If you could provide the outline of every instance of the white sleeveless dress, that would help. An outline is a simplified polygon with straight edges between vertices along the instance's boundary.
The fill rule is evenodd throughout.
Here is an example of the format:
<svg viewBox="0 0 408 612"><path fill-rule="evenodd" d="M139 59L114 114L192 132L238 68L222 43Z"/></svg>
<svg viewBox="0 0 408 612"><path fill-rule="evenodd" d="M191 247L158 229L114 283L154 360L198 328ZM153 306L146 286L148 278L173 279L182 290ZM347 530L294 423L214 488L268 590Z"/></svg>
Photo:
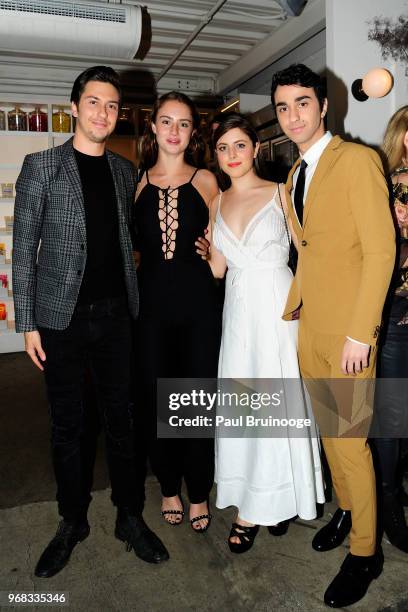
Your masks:
<svg viewBox="0 0 408 612"><path fill-rule="evenodd" d="M222 336L218 372L219 379L228 378L299 379L297 348L298 321L282 321L282 315L293 276L287 265L289 246L282 209L276 200L279 196L276 192L273 199L264 205L249 222L241 239L237 239L222 218L221 193L213 232L213 244L226 257L228 268L226 281ZM305 434L300 438L230 438L216 437L216 459L217 507L237 506L240 519L259 525L272 525L295 516L308 520L316 517L316 502L324 503L324 495L317 437ZM307 418L311 416L310 402L305 402L303 393L296 394L296 413Z"/></svg>

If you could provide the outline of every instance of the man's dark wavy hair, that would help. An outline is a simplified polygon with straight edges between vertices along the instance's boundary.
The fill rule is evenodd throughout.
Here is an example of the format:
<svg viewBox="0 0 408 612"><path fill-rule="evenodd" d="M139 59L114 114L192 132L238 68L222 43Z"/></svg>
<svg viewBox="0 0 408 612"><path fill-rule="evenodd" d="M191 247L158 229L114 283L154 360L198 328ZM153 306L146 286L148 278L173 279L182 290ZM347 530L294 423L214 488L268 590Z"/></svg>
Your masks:
<svg viewBox="0 0 408 612"><path fill-rule="evenodd" d="M313 88L319 103L321 109L323 109L324 102L327 96L326 84L326 80L303 64L292 64L291 66L275 73L272 78L271 91L271 97L272 105L275 106L275 102L274 98L276 90L278 86L297 85L302 87Z"/></svg>
<svg viewBox="0 0 408 612"><path fill-rule="evenodd" d="M96 81L109 83L115 87L118 92L120 100L122 95L119 76L115 70L108 66L93 66L82 72L76 79L73 85L70 101L78 105L79 101L87 83L90 81Z"/></svg>

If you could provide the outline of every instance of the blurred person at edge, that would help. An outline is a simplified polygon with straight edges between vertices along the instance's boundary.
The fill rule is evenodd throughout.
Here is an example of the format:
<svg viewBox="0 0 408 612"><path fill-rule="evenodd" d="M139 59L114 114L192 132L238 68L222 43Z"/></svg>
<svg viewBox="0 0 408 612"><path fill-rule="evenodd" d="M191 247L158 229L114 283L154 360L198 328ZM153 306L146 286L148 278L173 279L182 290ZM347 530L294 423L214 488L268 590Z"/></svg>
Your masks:
<svg viewBox="0 0 408 612"><path fill-rule="evenodd" d="M140 295L140 311L136 334L136 348L137 356L136 383L142 394L142 416L148 436L148 451L152 468L160 483L162 495L162 515L167 524L178 525L183 521L184 511L180 488L184 478L190 503L189 518L194 532L201 533L208 529L211 519L208 504L208 497L213 484L214 473L214 452L212 439L158 439L156 433L157 378L216 378L221 328L221 314L217 288L207 264L195 251L194 241L203 234L209 223L209 202L219 190L214 175L202 166L205 147L199 131L199 115L192 101L184 93L170 92L163 95L155 102L149 124L143 138L141 160L144 171L137 189L133 215L134 244Z"/></svg>
<svg viewBox="0 0 408 612"><path fill-rule="evenodd" d="M405 497L398 471L399 471L401 440L402 436L406 437L408 414L407 408L408 350L408 105L401 107L391 118L384 134L383 150L390 179L390 189L395 221L399 229L398 254L395 270L384 312L384 328L381 335L377 366L376 421L379 426L373 446L379 483L378 512L382 527L391 543L404 552L408 552L408 529L404 513L402 501ZM401 379L388 382L387 379Z"/></svg>

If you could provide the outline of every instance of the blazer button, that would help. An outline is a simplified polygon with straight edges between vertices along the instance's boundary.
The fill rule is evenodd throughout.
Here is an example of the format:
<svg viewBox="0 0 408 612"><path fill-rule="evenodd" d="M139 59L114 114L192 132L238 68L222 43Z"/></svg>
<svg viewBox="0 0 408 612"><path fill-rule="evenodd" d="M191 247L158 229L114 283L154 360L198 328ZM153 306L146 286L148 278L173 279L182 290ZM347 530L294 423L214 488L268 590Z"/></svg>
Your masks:
<svg viewBox="0 0 408 612"><path fill-rule="evenodd" d="M83 251L85 247L84 244L81 244L80 247L81 250Z"/></svg>
<svg viewBox="0 0 408 612"><path fill-rule="evenodd" d="M308 244L306 240L302 240L301 243L302 246L306 246Z"/></svg>
<svg viewBox="0 0 408 612"><path fill-rule="evenodd" d="M82 274L82 270L78 270L77 273L78 277L79 276Z"/></svg>

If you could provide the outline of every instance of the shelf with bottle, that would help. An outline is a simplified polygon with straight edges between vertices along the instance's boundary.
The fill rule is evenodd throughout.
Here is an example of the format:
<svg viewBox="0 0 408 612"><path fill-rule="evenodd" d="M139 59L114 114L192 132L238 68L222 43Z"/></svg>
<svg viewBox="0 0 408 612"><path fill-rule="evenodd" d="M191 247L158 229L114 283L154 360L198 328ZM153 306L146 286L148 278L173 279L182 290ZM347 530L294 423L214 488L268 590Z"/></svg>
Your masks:
<svg viewBox="0 0 408 612"><path fill-rule="evenodd" d="M11 235L13 230L14 216L10 215L5 215L4 218L4 222L5 224L2 228L0 225L0 236L3 235L7 235L5 236Z"/></svg>
<svg viewBox="0 0 408 612"><path fill-rule="evenodd" d="M3 266L10 266L10 268L12 263L11 250L11 243L7 244L8 240L4 242L0 242L0 265Z"/></svg>
<svg viewBox="0 0 408 612"><path fill-rule="evenodd" d="M9 298L4 298L0 297L0 353L16 352L24 350L24 335L20 333L18 335L15 331L14 306L12 302L10 302Z"/></svg>
<svg viewBox="0 0 408 612"><path fill-rule="evenodd" d="M4 281L3 279L0 283L0 353L16 352L24 350L24 335L20 333L15 333L15 316L12 292L7 289L7 295L1 295L2 290L6 289L2 285L8 280ZM0 274L0 279L5 275Z"/></svg>
<svg viewBox="0 0 408 612"><path fill-rule="evenodd" d="M7 289L7 291L3 296L2 291L3 289L0 284L0 302L4 301L9 302L14 302L13 294L12 291ZM1 277L2 275L0 273L0 282L1 284Z"/></svg>
<svg viewBox="0 0 408 612"><path fill-rule="evenodd" d="M13 320L7 320L9 319L1 320L0 318L0 338L2 334L6 334L15 333L15 321ZM0 308L0 312L1 314L1 310Z"/></svg>
<svg viewBox="0 0 408 612"><path fill-rule="evenodd" d="M72 133L74 129L73 120L70 110L70 106L61 104L45 104L15 102L0 102L0 134L11 133L14 135L25 134L45 134L43 133L67 134Z"/></svg>

